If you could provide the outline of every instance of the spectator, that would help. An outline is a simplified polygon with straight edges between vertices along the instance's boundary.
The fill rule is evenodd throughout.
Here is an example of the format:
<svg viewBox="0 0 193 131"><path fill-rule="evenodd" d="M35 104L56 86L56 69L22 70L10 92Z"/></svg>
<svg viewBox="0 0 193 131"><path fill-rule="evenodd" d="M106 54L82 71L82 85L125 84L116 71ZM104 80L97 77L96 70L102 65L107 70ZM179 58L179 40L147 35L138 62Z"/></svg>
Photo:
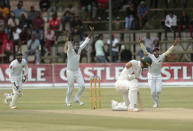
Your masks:
<svg viewBox="0 0 193 131"><path fill-rule="evenodd" d="M20 19L22 14L25 12L24 8L23 8L21 3L19 3L18 2L17 7L14 11L15 17L19 19Z"/></svg>
<svg viewBox="0 0 193 131"><path fill-rule="evenodd" d="M57 17L57 13L56 12L52 15L52 19L50 20L49 21L49 25L52 30L54 30L56 38L56 41L59 35L59 30L61 23L61 22Z"/></svg>
<svg viewBox="0 0 193 131"><path fill-rule="evenodd" d="M0 31L4 31L5 30L6 22L5 18L4 18L2 13L0 13Z"/></svg>
<svg viewBox="0 0 193 131"><path fill-rule="evenodd" d="M39 64L40 62L40 47L41 49L40 41L37 39L36 38L34 34L33 33L30 40L28 40L27 45L27 49L28 49L25 53L25 58L28 63L28 56L34 54L35 54L36 62L36 64Z"/></svg>
<svg viewBox="0 0 193 131"><path fill-rule="evenodd" d="M36 16L36 12L33 5L32 7L31 5L30 10L28 13L28 23L31 27L32 25L32 24Z"/></svg>
<svg viewBox="0 0 193 131"><path fill-rule="evenodd" d="M3 16L6 20L8 18L9 12L9 8L5 5L2 4L4 3L0 3L0 14L1 12Z"/></svg>
<svg viewBox="0 0 193 131"><path fill-rule="evenodd" d="M92 0L80 0L81 16L81 19L84 20L87 18L90 18L91 14L91 10Z"/></svg>
<svg viewBox="0 0 193 131"><path fill-rule="evenodd" d="M132 60L132 54L130 50L128 49L126 49L125 45L122 45L121 47L121 51L120 56L121 62L127 62L131 60Z"/></svg>
<svg viewBox="0 0 193 131"><path fill-rule="evenodd" d="M3 54L5 55L4 60L5 63L9 63L10 62L9 59L10 61L10 56L13 55L13 40L11 36L11 34L7 34L7 38L3 40L2 51Z"/></svg>
<svg viewBox="0 0 193 131"><path fill-rule="evenodd" d="M55 35L54 31L50 29L50 28L49 26L45 32L45 45L46 49L44 50L46 50L46 54L49 55L50 55L51 49L51 45L53 45L55 41Z"/></svg>
<svg viewBox="0 0 193 131"><path fill-rule="evenodd" d="M15 16L13 12L12 14L11 12L10 17L8 20L8 27L11 29L15 28L19 25L19 21Z"/></svg>
<svg viewBox="0 0 193 131"><path fill-rule="evenodd" d="M7 6L10 10L10 0L4 0L4 2L3 2L5 6Z"/></svg>
<svg viewBox="0 0 193 131"><path fill-rule="evenodd" d="M97 18L99 20L100 20L104 19L104 16L105 12L104 14L105 10L106 9L107 9L108 4L108 0L97 0L98 5Z"/></svg>
<svg viewBox="0 0 193 131"><path fill-rule="evenodd" d="M120 46L122 44L120 44L118 39L116 38L115 37L114 32L112 35L112 62L117 62L119 60L119 56ZM109 47L108 48L110 51L110 40L108 40L107 43Z"/></svg>
<svg viewBox="0 0 193 131"><path fill-rule="evenodd" d="M39 5L41 12L47 11L50 7L51 3L50 0L40 0L39 3Z"/></svg>
<svg viewBox="0 0 193 131"><path fill-rule="evenodd" d="M36 16L33 22L33 27L36 27L42 30L44 29L44 19L42 17L40 12L38 12L37 11Z"/></svg>
<svg viewBox="0 0 193 131"><path fill-rule="evenodd" d="M2 48L3 42L6 38L7 36L8 35L4 32L6 31L0 30L0 48L1 46L0 50Z"/></svg>
<svg viewBox="0 0 193 131"><path fill-rule="evenodd" d="M167 32L170 31L174 33L174 40L176 37L177 23L177 16L173 14L175 13L171 12L170 11L169 15L166 16L165 23L165 39L167 40L168 39L167 36Z"/></svg>
<svg viewBox="0 0 193 131"><path fill-rule="evenodd" d="M39 40L41 46L40 50L41 48L41 54L43 55L45 50L45 46L44 37L44 31L36 26L35 25L32 31L32 34L34 34L35 38Z"/></svg>
<svg viewBox="0 0 193 131"><path fill-rule="evenodd" d="M0 30L0 54L3 54L2 50L3 44L4 39L5 40L7 36L5 32L6 31ZM3 62L3 60L4 59L0 58L0 61Z"/></svg>
<svg viewBox="0 0 193 131"><path fill-rule="evenodd" d="M19 24L21 28L29 28L28 21L26 18L25 14L21 14L21 18Z"/></svg>
<svg viewBox="0 0 193 131"><path fill-rule="evenodd" d="M144 1L141 1L140 4L137 9L137 13L139 21L140 27L140 28L144 28L143 27L147 21L148 20L149 8L147 8Z"/></svg>
<svg viewBox="0 0 193 131"><path fill-rule="evenodd" d="M141 40L144 41L144 46L145 44L146 50L150 53L152 53L152 49L157 41L158 43L159 41L157 38L153 37L151 37L150 32L147 32L146 35L146 37ZM140 48L139 53L140 58L141 58L145 55L144 54L143 52Z"/></svg>
<svg viewBox="0 0 193 131"><path fill-rule="evenodd" d="M99 34L98 39L95 44L96 56L96 62L99 63L105 63L105 52L104 47L103 34Z"/></svg>
<svg viewBox="0 0 193 131"><path fill-rule="evenodd" d="M79 36L81 41L83 40L83 36L82 29L83 28L82 25L82 21L81 21L79 16L75 16L74 20L72 22L72 36L71 36L73 40L74 36L74 35L78 35Z"/></svg>
<svg viewBox="0 0 193 131"><path fill-rule="evenodd" d="M19 50L20 50L21 46L20 39L20 33L22 32L21 28L17 27L14 27L12 32L13 38L14 50L14 54ZM16 47L16 46L18 46L17 50ZM14 55L14 56L15 56L16 55Z"/></svg>
<svg viewBox="0 0 193 131"><path fill-rule="evenodd" d="M112 13L114 18L115 16L118 21L120 18L119 10L121 9L123 4L123 0L113 0L112 3Z"/></svg>
<svg viewBox="0 0 193 131"><path fill-rule="evenodd" d="M127 8L125 20L125 29L130 30L132 27L133 23L137 16L137 11L134 4L132 2L128 8Z"/></svg>
<svg viewBox="0 0 193 131"><path fill-rule="evenodd" d="M27 42L30 38L30 34L28 30L26 30L28 29L24 27L23 26L22 31L20 34L20 43L24 45L27 45Z"/></svg>
<svg viewBox="0 0 193 131"><path fill-rule="evenodd" d="M190 37L193 38L192 33L192 25L189 17L185 11L182 12L182 17L181 15L180 21L178 27L179 38L181 38L181 31L183 31L187 29L189 29L190 33Z"/></svg>
<svg viewBox="0 0 193 131"><path fill-rule="evenodd" d="M97 11L97 7L98 5L97 0L92 0L91 8L92 12L92 19L95 20L96 19Z"/></svg>
<svg viewBox="0 0 193 131"><path fill-rule="evenodd" d="M69 5L68 6L68 7L64 12L63 16L62 21L63 30L65 31L65 27L67 22L69 22L70 26L70 31L72 27L72 21L74 17L75 13L74 14L74 9L72 8L72 4L71 4Z"/></svg>

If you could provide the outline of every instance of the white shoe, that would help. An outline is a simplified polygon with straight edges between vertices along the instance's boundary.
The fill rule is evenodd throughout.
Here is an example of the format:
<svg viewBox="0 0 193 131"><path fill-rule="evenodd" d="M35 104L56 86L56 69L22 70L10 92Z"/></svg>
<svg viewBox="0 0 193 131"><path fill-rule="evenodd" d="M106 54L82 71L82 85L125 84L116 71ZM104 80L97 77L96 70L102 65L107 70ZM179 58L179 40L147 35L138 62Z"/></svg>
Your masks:
<svg viewBox="0 0 193 131"><path fill-rule="evenodd" d="M72 105L70 104L66 104L67 107L70 107Z"/></svg>
<svg viewBox="0 0 193 131"><path fill-rule="evenodd" d="M139 109L138 108L134 108L133 111L134 112L139 112Z"/></svg>
<svg viewBox="0 0 193 131"><path fill-rule="evenodd" d="M131 112L138 112L141 111L137 108L128 108L128 111Z"/></svg>
<svg viewBox="0 0 193 131"><path fill-rule="evenodd" d="M116 106L118 103L117 101L113 100L111 100L112 107Z"/></svg>
<svg viewBox="0 0 193 131"><path fill-rule="evenodd" d="M156 102L153 106L153 108L158 108L158 104Z"/></svg>
<svg viewBox="0 0 193 131"><path fill-rule="evenodd" d="M79 102L80 106L84 105L84 102L81 101Z"/></svg>
<svg viewBox="0 0 193 131"><path fill-rule="evenodd" d="M81 107L81 105L84 105L84 102L80 101L80 99L76 99L75 97L74 101L75 103L79 103Z"/></svg>
<svg viewBox="0 0 193 131"><path fill-rule="evenodd" d="M15 106L10 106L11 109L17 109L17 107Z"/></svg>

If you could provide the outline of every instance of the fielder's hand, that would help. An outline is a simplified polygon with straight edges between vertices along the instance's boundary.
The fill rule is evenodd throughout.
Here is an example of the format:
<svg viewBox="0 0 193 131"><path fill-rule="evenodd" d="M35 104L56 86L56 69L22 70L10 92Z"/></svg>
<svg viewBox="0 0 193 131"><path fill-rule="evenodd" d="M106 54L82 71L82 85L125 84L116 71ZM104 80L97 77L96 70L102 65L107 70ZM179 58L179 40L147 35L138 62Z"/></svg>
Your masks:
<svg viewBox="0 0 193 131"><path fill-rule="evenodd" d="M142 39L141 36L139 36L138 41L139 44L142 43Z"/></svg>
<svg viewBox="0 0 193 131"><path fill-rule="evenodd" d="M179 41L179 38L176 38L173 44L175 47L176 45Z"/></svg>
<svg viewBox="0 0 193 131"><path fill-rule="evenodd" d="M93 32L94 32L94 27L93 26L89 26L90 31Z"/></svg>

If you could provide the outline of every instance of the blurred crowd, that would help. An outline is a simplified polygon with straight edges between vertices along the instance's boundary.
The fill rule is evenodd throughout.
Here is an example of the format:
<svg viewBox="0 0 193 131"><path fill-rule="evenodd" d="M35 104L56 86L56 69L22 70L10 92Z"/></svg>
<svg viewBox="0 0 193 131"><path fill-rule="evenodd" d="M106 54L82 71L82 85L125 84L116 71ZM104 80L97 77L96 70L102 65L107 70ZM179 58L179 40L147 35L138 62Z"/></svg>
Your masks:
<svg viewBox="0 0 193 131"><path fill-rule="evenodd" d="M10 7L10 0L1 0L0 5L0 59L1 63L8 63L14 58L14 54L19 51L23 52L24 56L28 63L28 57L32 55L35 56L34 63L38 64L41 63L45 63L41 56L51 56L51 47L58 43L58 38L62 32L70 31L72 40L82 41L85 35L83 21L87 20L94 21L101 21L109 19L105 12L107 12L108 4L108 0L79 0L79 7L75 6L72 4L68 4L62 12L62 15L58 16L58 9L57 4L58 0L53 1L56 3L54 6L52 0L40 0L38 9L31 4L30 9L26 9L24 6L25 1L19 0L16 7ZM151 0L149 7L146 4L146 0L112 0L112 7L113 19L119 20L124 18L125 22L124 30L142 29L148 21L150 16L149 15L150 7L152 8L154 1L154 8L158 8L158 0ZM173 38L177 37L175 32L178 32L178 37L182 38L181 32L185 30L189 30L191 39L193 38L192 33L192 21L190 17L184 9L181 13L181 16L177 16L173 11L168 12L164 19L161 19L160 23L165 31L165 39L168 40L167 33L172 31L174 35ZM104 34L100 34L95 37L93 43L91 44L92 48L91 55L91 62L109 62L110 48L110 40L104 40ZM112 62L120 62L127 61L132 58L132 52L127 49L125 45L121 44L120 39L115 37L115 34L112 34L113 41L112 42ZM153 46L159 46L158 44L161 38L152 38L148 32L145 38L143 39L147 49L150 53ZM187 5L187 1L183 1L183 6L185 9ZM165 0L166 9L168 7L168 0ZM124 15L120 17L120 11L124 11ZM26 45L27 49L22 49L22 45ZM143 55L141 51L139 51L139 56L142 57ZM46 12L46 18L42 15ZM173 1L175 7L176 1Z"/></svg>

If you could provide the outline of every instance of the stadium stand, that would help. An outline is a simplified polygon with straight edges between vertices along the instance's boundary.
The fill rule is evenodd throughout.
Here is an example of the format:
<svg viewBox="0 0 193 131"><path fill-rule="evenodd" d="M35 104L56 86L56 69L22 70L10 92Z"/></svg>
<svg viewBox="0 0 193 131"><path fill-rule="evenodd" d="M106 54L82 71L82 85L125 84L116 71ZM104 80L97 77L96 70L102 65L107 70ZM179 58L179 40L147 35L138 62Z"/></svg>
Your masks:
<svg viewBox="0 0 193 131"><path fill-rule="evenodd" d="M131 51L133 58L139 58L138 55L139 46L136 43L138 37L140 36L144 37L146 32L150 32L152 36L159 37L160 41L159 45L162 52L166 51L171 44L173 40L173 33L171 32L168 33L168 41L164 41L164 28L162 28L162 23L164 23L165 17L170 11L174 11L177 16L180 16L183 10L189 11L191 8L185 8L181 7L180 3L177 3L177 6L173 7L173 3L171 1L168 6L171 8L166 8L163 2L159 4L158 8L150 8L148 20L144 27L141 29L137 27L129 30L125 30L125 20L124 20L126 12L125 8L130 4L124 1L122 6L119 11L120 18L114 17L112 23L113 32L118 39L119 39L121 44ZM32 4L35 8L35 11L41 11L41 15L44 20L44 32L50 24L48 22L54 12L57 11L58 18L61 19L63 15L64 11L69 4L71 4L75 10L73 15L77 15L81 16L80 5L80 1L78 0L65 1L61 0L54 0L52 1L48 0L50 3L50 8L46 11L42 11L40 9L39 2L42 0L9 0L10 5L8 5L10 8L10 12L13 12L19 3L23 4L22 6L25 10L24 14L28 19L28 13ZM66 57L63 52L63 48L65 43L65 34L66 32L62 30L62 24L57 32L59 36L57 41L52 45L51 50L51 54L46 56L46 51L44 50L45 46L44 41L42 41L41 63L62 63L66 61ZM189 31L186 30L181 33L181 39L180 43L177 47L171 58L168 58L168 61L193 61L193 48L192 39L189 35ZM90 14L87 19L82 19L83 29L83 37L87 32L86 27L91 24L95 26L96 31L95 33L95 37L101 33L104 35L104 40L105 44L109 38L108 25L108 8L104 11L105 19L99 20L95 18ZM82 62L94 62L94 58L89 58L90 56L94 57L94 55L89 55L95 52L94 50L88 51L90 49L89 46L82 56ZM22 44L21 49L24 54L27 49L27 44ZM9 27L5 27L6 33L11 33L11 29ZM65 29L70 31L70 23L67 23ZM33 27L31 24L28 29L29 33L33 31ZM34 61L34 55L30 55L29 61ZM150 5L150 1L146 0L145 2L147 6ZM1 58L5 54L1 53ZM188 15L192 16L191 11ZM176 58L175 57L176 55L181 56ZM94 45L94 41L91 45L92 46ZM14 54L10 59L13 59ZM97 5L93 5L93 8ZM19 28L23 28L19 26Z"/></svg>

